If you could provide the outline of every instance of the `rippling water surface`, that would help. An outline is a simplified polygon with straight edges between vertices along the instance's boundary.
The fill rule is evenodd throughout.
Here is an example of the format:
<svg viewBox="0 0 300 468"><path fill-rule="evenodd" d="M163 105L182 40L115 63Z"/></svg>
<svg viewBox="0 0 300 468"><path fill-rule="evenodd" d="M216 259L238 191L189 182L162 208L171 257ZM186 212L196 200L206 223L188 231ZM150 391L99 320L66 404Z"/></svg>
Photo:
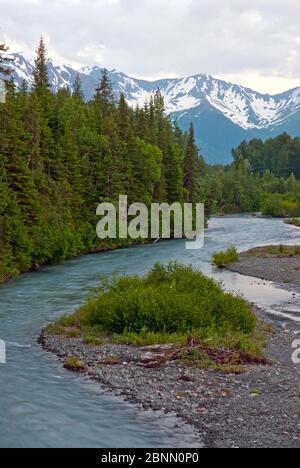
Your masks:
<svg viewBox="0 0 300 468"><path fill-rule="evenodd" d="M27 274L0 287L0 338L7 342L7 365L0 365L0 446L5 447L176 447L199 445L188 429L178 427L175 418L165 418L141 411L111 396L97 385L64 370L54 357L42 351L36 341L41 328L61 314L72 312L99 283L102 279L115 274L134 273L141 274L150 269L155 262L175 260L198 267L207 274L223 281L226 288L242 292L247 298L263 307L270 313L300 321L300 296L274 287L271 283L259 281L233 273L217 271L210 263L212 252L236 245L241 251L257 245L276 243L300 244L300 229L285 225L282 220L262 219L247 217L212 218L206 237L205 248L199 251L185 251L184 241L175 241L77 258L61 265L46 268L38 272Z"/></svg>

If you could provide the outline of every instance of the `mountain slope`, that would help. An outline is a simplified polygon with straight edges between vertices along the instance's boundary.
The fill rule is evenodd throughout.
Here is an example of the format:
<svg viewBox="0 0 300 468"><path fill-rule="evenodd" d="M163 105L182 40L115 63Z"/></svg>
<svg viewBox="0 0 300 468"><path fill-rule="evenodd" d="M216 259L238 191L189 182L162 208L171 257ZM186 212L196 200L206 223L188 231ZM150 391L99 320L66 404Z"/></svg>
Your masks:
<svg viewBox="0 0 300 468"><path fill-rule="evenodd" d="M143 105L159 87L165 98L166 111L185 131L193 121L195 127L198 145L208 162L215 163L222 163L229 162L231 158L231 149L236 146L244 139L273 137L285 131L289 132L293 136L300 135L300 87L274 96L259 93L247 88L216 79L209 75L203 74L181 79L168 79L151 82L131 78L114 70L109 73L116 95L123 92L130 105ZM67 86L72 89L77 73L79 72L84 93L87 100L91 99L101 76L101 67L85 67L79 70L75 70L69 66L56 66L50 60L48 66L49 78L54 91ZM34 63L19 54L14 54L13 75L19 87L24 79L31 87Z"/></svg>

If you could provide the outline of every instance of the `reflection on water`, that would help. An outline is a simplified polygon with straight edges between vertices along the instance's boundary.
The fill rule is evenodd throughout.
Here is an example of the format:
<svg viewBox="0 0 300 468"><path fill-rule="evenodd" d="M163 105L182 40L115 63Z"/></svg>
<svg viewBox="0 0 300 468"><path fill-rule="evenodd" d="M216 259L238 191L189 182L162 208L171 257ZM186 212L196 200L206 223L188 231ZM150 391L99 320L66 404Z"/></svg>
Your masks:
<svg viewBox="0 0 300 468"><path fill-rule="evenodd" d="M241 292L251 301L259 304L271 313L282 314L299 321L300 315L300 296L274 287L271 283L260 281L229 272L221 272L210 265L212 252L236 245L241 251L257 245L280 243L300 244L300 230L286 225L280 220L234 217L213 219L207 232L205 248L199 251L185 251L183 241L174 241L74 259L62 265L50 267L24 276L0 287L0 338L7 342L8 365L0 366L0 446L35 447L118 447L123 446L146 447L189 446L197 445L188 430L177 427L175 419L153 417L152 413L142 412L109 395L98 386L62 369L55 359L41 350L36 341L40 329L61 314L73 311L98 284L104 277L129 273L143 274L157 262L179 261L197 266L205 273L223 282L227 289Z"/></svg>

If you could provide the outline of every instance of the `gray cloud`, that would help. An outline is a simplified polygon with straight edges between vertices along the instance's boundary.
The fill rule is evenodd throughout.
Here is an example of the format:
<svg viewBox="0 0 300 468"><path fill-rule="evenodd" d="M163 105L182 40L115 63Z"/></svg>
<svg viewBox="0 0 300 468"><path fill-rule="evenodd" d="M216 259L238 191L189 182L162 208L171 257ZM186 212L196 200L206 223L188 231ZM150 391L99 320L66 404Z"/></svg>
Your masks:
<svg viewBox="0 0 300 468"><path fill-rule="evenodd" d="M86 65L97 64L123 71L128 74L140 77L180 76L205 72L246 82L253 80L253 87L262 85L264 79L275 89L300 81L300 32L299 27L300 5L299 0L254 0L250 3L242 0L52 0L1 0L0 36L13 43L13 47L33 49L42 33L49 42L49 54L66 61Z"/></svg>

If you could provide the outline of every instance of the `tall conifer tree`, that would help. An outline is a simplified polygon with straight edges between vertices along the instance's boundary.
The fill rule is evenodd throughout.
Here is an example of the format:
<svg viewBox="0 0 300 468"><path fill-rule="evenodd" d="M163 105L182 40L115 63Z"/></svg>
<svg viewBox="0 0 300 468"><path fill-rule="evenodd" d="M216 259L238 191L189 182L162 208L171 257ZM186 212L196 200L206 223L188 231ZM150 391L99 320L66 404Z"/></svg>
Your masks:
<svg viewBox="0 0 300 468"><path fill-rule="evenodd" d="M85 100L84 99L84 94L82 89L82 85L79 73L77 73L76 78L74 83L73 92L73 96L76 100L81 101Z"/></svg>
<svg viewBox="0 0 300 468"><path fill-rule="evenodd" d="M35 68L34 75L34 86L35 90L40 91L46 90L50 88L48 77L47 63L46 52L47 52L46 45L43 38L41 38L38 46L36 50Z"/></svg>
<svg viewBox="0 0 300 468"><path fill-rule="evenodd" d="M199 168L198 150L195 143L194 127L191 124L187 140L185 156L184 165L184 185L186 192L187 202L192 203L197 202L197 182L199 175L197 172Z"/></svg>
<svg viewBox="0 0 300 468"><path fill-rule="evenodd" d="M9 49L5 44L1 43L0 44L0 74L7 75L11 74L10 73L9 62L13 62L13 59L9 57L3 55L3 53L7 53Z"/></svg>

